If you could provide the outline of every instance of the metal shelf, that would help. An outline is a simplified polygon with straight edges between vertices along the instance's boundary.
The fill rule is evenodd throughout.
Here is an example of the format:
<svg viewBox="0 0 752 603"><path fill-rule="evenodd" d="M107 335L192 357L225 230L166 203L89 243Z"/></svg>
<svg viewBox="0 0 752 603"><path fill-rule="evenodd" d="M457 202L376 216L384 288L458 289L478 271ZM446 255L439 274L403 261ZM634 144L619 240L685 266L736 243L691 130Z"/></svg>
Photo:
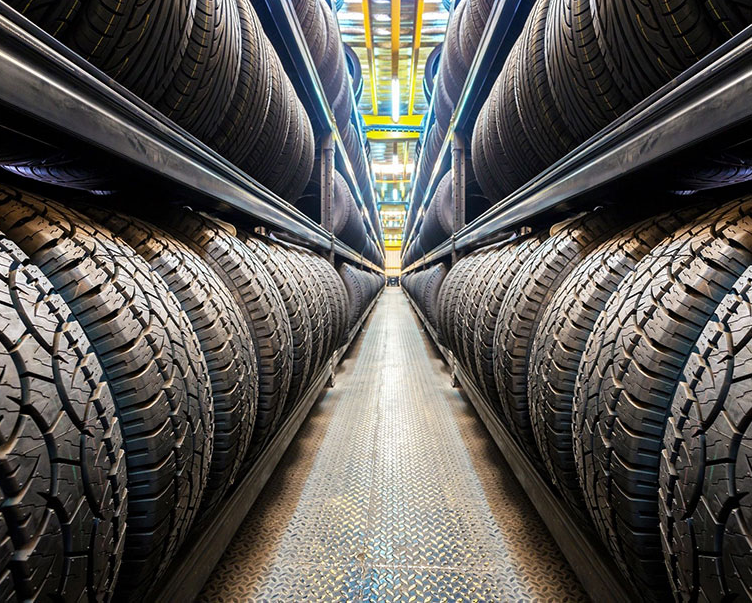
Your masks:
<svg viewBox="0 0 752 603"><path fill-rule="evenodd" d="M225 213L249 216L271 228L279 229L296 237L310 246L327 250L332 249L332 235L279 197L265 188L137 97L99 71L1 1L0 4L0 103L43 127L71 138L99 152L103 152L165 183L177 191L186 193ZM334 245L334 253L363 265L362 255L337 240Z"/></svg>
<svg viewBox="0 0 752 603"><path fill-rule="evenodd" d="M440 151L433 167L431 177L420 201L420 206L410 232L404 232L403 256L419 229L419 222L438 185L440 178L445 172L442 168L449 159L452 141L455 132L465 132L472 126L494 83L508 54L521 30L534 3L530 0L505 0L495 3L467 76L465 83ZM429 109L427 124L432 123L434 112L434 94Z"/></svg>
<svg viewBox="0 0 752 603"><path fill-rule="evenodd" d="M668 84L643 101L471 223L458 231L452 238L402 270L408 272L448 255L454 250L459 251L473 248L494 237L524 225L534 218L563 206L573 207L579 198L602 191L620 181L679 153L696 149L704 142L752 125L752 27L748 27Z"/></svg>
<svg viewBox="0 0 752 603"><path fill-rule="evenodd" d="M369 233L376 233L350 161L342 142L332 110L325 96L323 87L293 7L290 0L267 0L263 3L256 3L254 7L287 72L317 131L334 133L336 158L338 165L345 168L340 171L349 185L359 207ZM365 157L365 147L361 139L361 151ZM384 260L384 251L379 244L380 254Z"/></svg>
<svg viewBox="0 0 752 603"><path fill-rule="evenodd" d="M157 603L171 603L179 601L192 601L196 599L206 581L239 528L313 406L333 376L335 368L344 356L361 329L379 298L379 293L350 333L347 342L336 351L330 361L311 384L299 403L271 440L243 479L237 483L213 513L193 527L184 544L149 598Z"/></svg>
<svg viewBox="0 0 752 603"><path fill-rule="evenodd" d="M497 414L484 398L468 375L454 359L450 350L439 344L436 332L410 296L405 293L410 304L430 338L452 370L453 374L469 399L523 488L586 591L593 601L611 601L615 603L628 603L642 600L621 573L594 531L579 518L574 515L549 483L499 420Z"/></svg>

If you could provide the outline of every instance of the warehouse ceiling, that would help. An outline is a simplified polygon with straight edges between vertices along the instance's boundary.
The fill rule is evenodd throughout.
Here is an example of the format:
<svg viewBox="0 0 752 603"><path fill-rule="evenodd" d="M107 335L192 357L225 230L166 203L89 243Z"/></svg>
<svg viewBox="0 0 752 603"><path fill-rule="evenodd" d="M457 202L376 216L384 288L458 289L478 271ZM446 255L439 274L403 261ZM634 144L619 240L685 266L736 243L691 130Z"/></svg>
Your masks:
<svg viewBox="0 0 752 603"><path fill-rule="evenodd" d="M429 54L443 39L449 14L442 0L344 0L337 14L343 41L352 48L359 60L363 77L363 90L359 105L371 147L371 158L376 178L376 189L387 247L400 247L406 204L409 193L410 180L415 163L415 150L422 115L428 111L428 102L423 91L424 65Z"/></svg>

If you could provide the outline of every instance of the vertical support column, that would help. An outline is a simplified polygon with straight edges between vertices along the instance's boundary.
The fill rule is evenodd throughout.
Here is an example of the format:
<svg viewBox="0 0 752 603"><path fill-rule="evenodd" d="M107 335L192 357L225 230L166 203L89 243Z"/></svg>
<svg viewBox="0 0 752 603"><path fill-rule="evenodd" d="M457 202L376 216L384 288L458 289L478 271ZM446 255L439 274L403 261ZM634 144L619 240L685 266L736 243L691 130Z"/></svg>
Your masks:
<svg viewBox="0 0 752 603"><path fill-rule="evenodd" d="M335 146L333 133L330 132L322 137L321 150L321 225L331 235L331 243L328 260L333 266L335 262L334 246L335 240L335 236L333 232L333 219L332 219L334 199ZM327 381L327 387L334 387L334 356L328 359L329 375Z"/></svg>
<svg viewBox="0 0 752 603"><path fill-rule="evenodd" d="M334 183L335 161L335 149L333 133L329 132L322 138L321 153L321 226L331 234L331 246L329 252L329 260L333 265L334 261L334 242L335 238L332 232L333 226Z"/></svg>
<svg viewBox="0 0 752 603"><path fill-rule="evenodd" d="M466 163L466 148L464 136L461 132L454 131L452 142L452 182L453 210L452 257L452 264L456 263L457 257L454 245L455 235L465 224Z"/></svg>
<svg viewBox="0 0 752 603"><path fill-rule="evenodd" d="M465 174L466 148L464 136L461 132L454 131L452 141L452 184L453 210L453 230L451 239L452 243L452 266L457 262L457 253L455 247L455 235L465 224L465 206L466 178ZM453 387L459 387L459 381L457 377L457 373L456 360L453 355L452 372L452 383Z"/></svg>

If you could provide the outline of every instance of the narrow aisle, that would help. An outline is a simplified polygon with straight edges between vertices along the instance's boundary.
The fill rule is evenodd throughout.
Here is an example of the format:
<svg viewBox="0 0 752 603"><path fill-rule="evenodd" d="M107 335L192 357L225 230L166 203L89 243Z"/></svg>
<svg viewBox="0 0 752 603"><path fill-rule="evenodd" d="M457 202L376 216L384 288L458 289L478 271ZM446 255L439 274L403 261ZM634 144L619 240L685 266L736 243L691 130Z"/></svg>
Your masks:
<svg viewBox="0 0 752 603"><path fill-rule="evenodd" d="M578 601L587 599L575 577L470 405L451 387L449 374L424 337L400 289L386 289L362 335L338 374L336 386L322 396L202 592L200 601L423 601Z"/></svg>

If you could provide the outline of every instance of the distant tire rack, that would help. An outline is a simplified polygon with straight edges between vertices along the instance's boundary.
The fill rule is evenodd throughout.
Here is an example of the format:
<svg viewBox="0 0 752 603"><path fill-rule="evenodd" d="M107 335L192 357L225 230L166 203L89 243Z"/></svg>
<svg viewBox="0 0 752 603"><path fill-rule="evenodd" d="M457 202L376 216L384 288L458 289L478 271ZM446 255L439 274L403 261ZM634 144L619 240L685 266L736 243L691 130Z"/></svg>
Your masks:
<svg viewBox="0 0 752 603"><path fill-rule="evenodd" d="M752 123L752 106L748 101L752 80L752 28L746 28L605 127L600 133L582 144L515 191L497 202L485 213L466 226L461 218L450 238L432 249L423 250L420 258L402 267L407 273L457 252L466 252L545 217L548 222L556 221L555 215L565 207L570 210L596 192L600 193L670 157L689 152L701 143L720 141L735 129ZM431 167L431 176L422 198L414 199L418 204L414 221L404 234L402 258L408 253L430 202L447 167L456 179L467 163L464 150L470 139L475 119L512 45L524 23L532 3L506 1L495 4L437 159ZM464 207L464 190L454 193L456 207ZM426 123L433 119L433 103Z"/></svg>
<svg viewBox="0 0 752 603"><path fill-rule="evenodd" d="M116 161L123 161L164 185L176 186L199 207L216 209L228 217L280 230L301 242L381 273L381 268L333 237L330 233L243 173L205 145L177 127L152 107L84 61L62 44L23 18L14 10L0 1L0 79L4 84L0 90L0 101L7 109L0 122L16 131L28 130L37 137L48 137L106 153ZM336 132L326 101L320 93L305 91L309 95L320 97L320 106L304 105L315 123L324 125L329 132ZM335 154L362 209L362 196L354 179L348 157L335 133ZM304 60L308 49L297 47L298 60ZM375 232L367 211L362 210L371 233ZM317 78L310 78L307 85L314 86ZM307 73L316 72L311 65Z"/></svg>

